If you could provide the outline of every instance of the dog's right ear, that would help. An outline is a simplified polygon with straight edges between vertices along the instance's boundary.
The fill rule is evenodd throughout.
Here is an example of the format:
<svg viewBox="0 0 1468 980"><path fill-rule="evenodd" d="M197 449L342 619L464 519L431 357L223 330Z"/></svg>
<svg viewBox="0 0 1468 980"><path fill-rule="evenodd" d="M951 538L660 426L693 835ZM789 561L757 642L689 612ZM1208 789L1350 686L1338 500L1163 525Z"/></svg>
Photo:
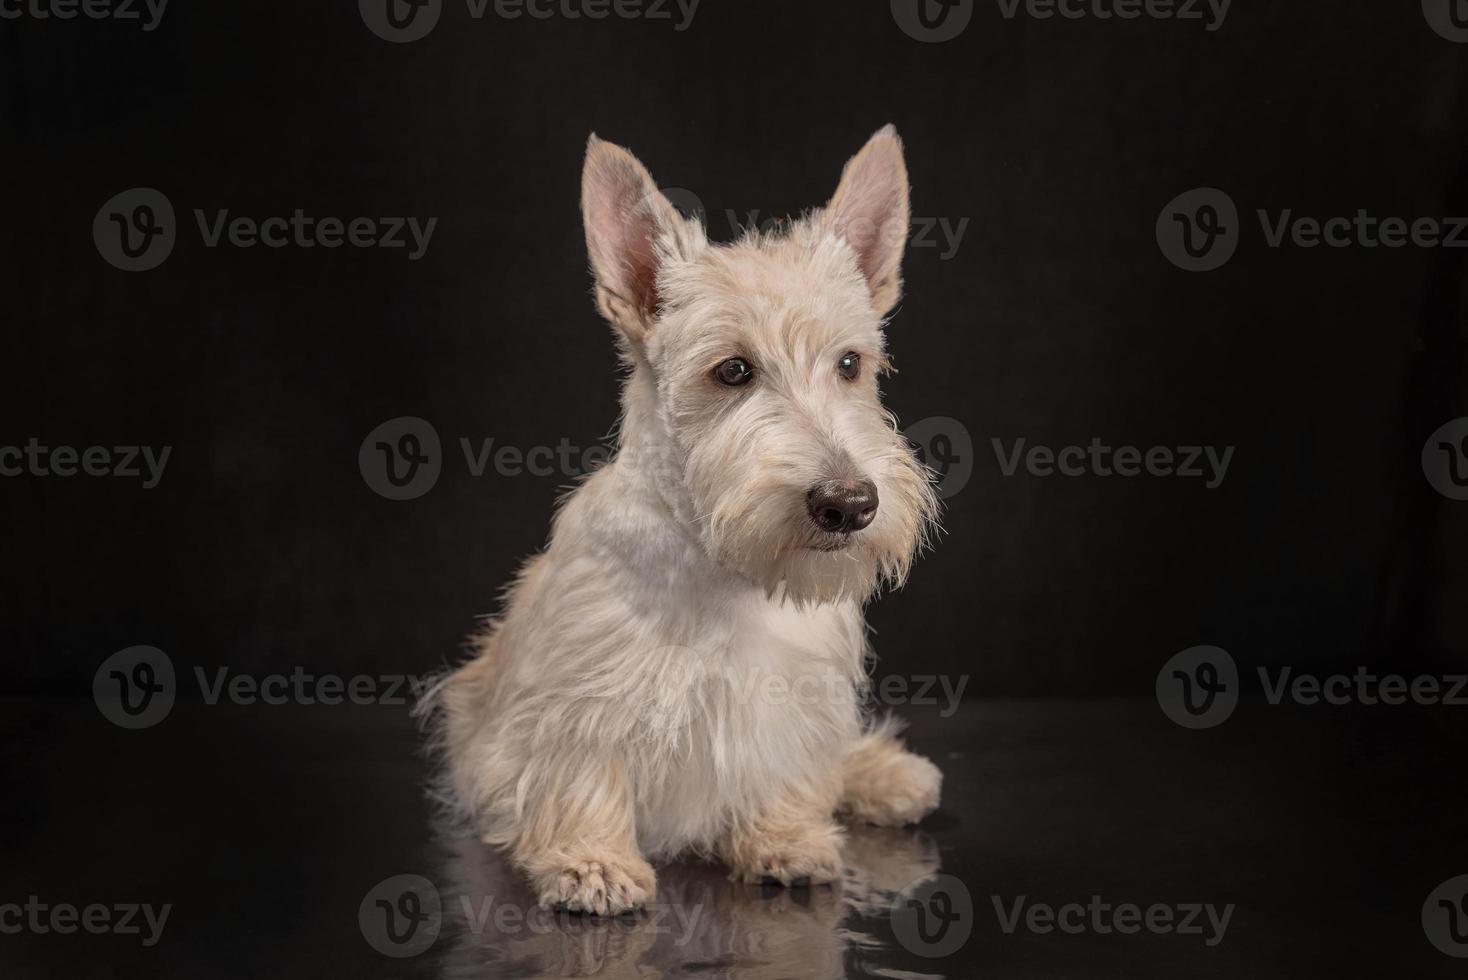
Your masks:
<svg viewBox="0 0 1468 980"><path fill-rule="evenodd" d="M596 282L597 305L602 314L635 343L645 339L661 311L658 289L659 271L668 260L693 257L706 241L701 224L682 218L656 186L646 168L628 150L592 135L588 143L582 178L582 210L587 247Z"/></svg>

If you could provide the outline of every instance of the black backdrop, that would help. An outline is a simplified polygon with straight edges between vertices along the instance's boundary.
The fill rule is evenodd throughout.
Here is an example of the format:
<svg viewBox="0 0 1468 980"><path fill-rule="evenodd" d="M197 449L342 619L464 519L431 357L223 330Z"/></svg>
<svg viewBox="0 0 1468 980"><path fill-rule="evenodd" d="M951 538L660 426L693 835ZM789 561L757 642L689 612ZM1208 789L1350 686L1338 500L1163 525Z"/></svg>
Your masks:
<svg viewBox="0 0 1468 980"><path fill-rule="evenodd" d="M158 645L178 662L253 671L420 672L450 659L521 558L541 545L563 475L471 476L457 440L523 447L597 444L615 420L617 381L609 333L593 311L576 200L582 149L590 130L633 148L662 183L696 194L718 239L732 235L728 214L784 215L825 201L843 162L882 122L895 122L907 143L915 215L965 229L957 247L917 245L906 259L907 295L889 333L898 367L887 400L902 421L951 417L972 442L972 478L947 501L945 537L903 590L870 611L887 670L972 673L969 694L1149 693L1157 667L1182 647L1218 643L1245 665L1424 664L1468 655L1463 508L1428 485L1418 458L1430 432L1463 413L1462 250L1269 247L1254 212L1419 218L1467 214L1464 46L1433 33L1416 1L1349 5L1235 3L1218 31L1199 21L1006 18L996 3L976 3L966 30L942 44L910 38L885 2L704 0L684 31L674 19L473 18L452 0L427 38L394 44L372 34L353 3L231 4L174 2L153 31L125 21L0 19L6 348L0 446L172 446L162 481L27 474L0 479L8 537L0 595L7 690L86 690L101 659L130 644ZM206 248L193 209L239 216L437 217L427 254L412 262L401 248ZM1235 446L1226 480L1004 475L991 445ZM358 445L375 426L402 415L428 419L443 440L442 476L421 498L394 502L372 491L358 467ZM121 272L99 255L92 222L109 197L138 186L161 190L177 212L177 245L151 272ZM1164 256L1154 229L1166 203L1195 186L1222 189L1239 211L1237 253L1211 272L1184 272Z"/></svg>

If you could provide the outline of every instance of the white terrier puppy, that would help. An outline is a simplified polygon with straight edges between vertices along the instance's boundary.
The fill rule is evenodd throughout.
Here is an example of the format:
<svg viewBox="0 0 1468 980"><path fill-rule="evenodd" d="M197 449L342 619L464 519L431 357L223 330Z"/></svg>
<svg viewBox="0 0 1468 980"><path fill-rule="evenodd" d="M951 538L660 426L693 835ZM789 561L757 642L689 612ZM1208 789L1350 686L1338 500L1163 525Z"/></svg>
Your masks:
<svg viewBox="0 0 1468 980"><path fill-rule="evenodd" d="M689 854L723 860L742 881L828 882L840 876L843 833L834 814L888 826L914 822L937 806L942 775L930 761L905 751L890 724L865 722L868 646L861 607L880 586L901 584L937 512L928 476L880 402L877 378L885 366L883 320L900 298L900 263L909 225L908 182L899 137L889 125L848 162L831 202L777 233L750 233L731 245L710 244L700 223L680 216L630 152L592 136L584 161L582 209L599 310L615 327L628 369L617 455L563 502L545 551L529 561L509 591L506 609L479 639L475 658L442 679L424 707L438 716L449 800L492 844L506 848L544 904L606 915L641 906L655 893L650 860Z"/></svg>

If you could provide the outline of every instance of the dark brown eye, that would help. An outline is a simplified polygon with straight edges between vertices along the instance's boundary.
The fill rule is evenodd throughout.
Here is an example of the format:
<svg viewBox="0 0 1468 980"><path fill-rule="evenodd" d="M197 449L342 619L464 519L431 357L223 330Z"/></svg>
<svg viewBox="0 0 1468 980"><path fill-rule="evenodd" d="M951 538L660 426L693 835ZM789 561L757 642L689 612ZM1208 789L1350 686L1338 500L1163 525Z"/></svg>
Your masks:
<svg viewBox="0 0 1468 980"><path fill-rule="evenodd" d="M838 360L838 370L842 377L848 380L856 380L860 373L860 355L854 352L847 352Z"/></svg>
<svg viewBox="0 0 1468 980"><path fill-rule="evenodd" d="M735 357L728 359L718 365L713 372L716 379L725 386L736 387L744 385L752 379L754 370L752 365L744 359Z"/></svg>

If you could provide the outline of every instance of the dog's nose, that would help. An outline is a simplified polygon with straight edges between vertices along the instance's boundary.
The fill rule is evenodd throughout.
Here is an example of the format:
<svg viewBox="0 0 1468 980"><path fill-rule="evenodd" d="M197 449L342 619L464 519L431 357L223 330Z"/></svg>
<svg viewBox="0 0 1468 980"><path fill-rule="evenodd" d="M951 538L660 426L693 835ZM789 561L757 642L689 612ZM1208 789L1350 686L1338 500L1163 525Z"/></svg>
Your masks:
<svg viewBox="0 0 1468 980"><path fill-rule="evenodd" d="M871 524L879 504L876 486L869 480L832 480L818 484L808 492L808 510L815 524L824 531L846 533L858 531Z"/></svg>

